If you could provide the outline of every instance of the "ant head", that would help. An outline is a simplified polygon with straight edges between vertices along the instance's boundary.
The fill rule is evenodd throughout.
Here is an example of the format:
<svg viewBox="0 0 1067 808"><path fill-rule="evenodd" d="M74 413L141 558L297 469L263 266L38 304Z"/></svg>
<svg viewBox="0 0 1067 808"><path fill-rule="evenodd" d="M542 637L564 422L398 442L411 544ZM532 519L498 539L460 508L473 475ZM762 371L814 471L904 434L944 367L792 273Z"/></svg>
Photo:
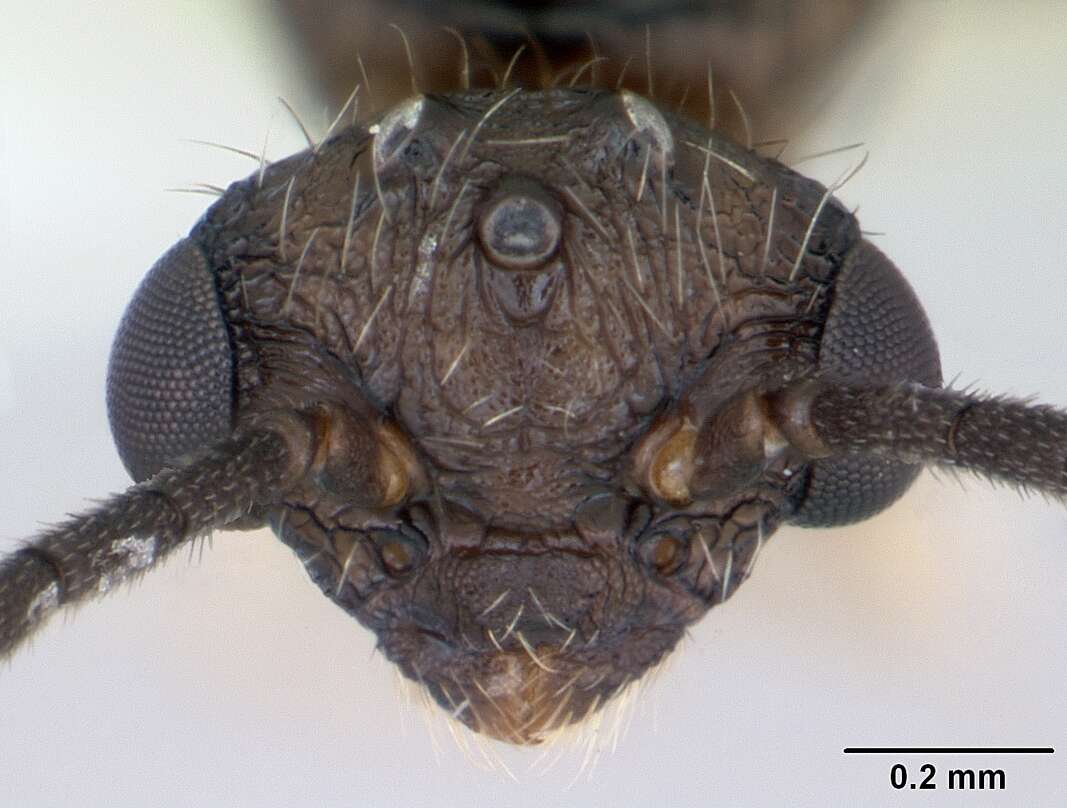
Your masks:
<svg viewBox="0 0 1067 808"><path fill-rule="evenodd" d="M186 238L159 261L136 294L115 342L108 393L116 442L138 485L44 534L0 563L0 655L12 649L54 611L140 573L185 541L217 528L272 524L329 597L377 632L386 653L456 716L477 730L530 744L599 708L669 653L686 626L736 591L768 536L782 523L837 524L869 516L898 497L924 462L970 470L1067 497L1067 415L1053 408L941 389L936 347L919 304L891 262L862 239L854 218L822 186L675 118L630 93L487 93L407 102L367 128L356 127L231 187ZM585 138L553 132L550 110L568 105ZM538 110L549 128L516 129ZM511 102L522 112L489 124Z"/></svg>
<svg viewBox="0 0 1067 808"><path fill-rule="evenodd" d="M517 742L531 742L602 705L669 652L686 626L738 588L766 538L783 522L836 524L870 516L904 492L920 466L866 454L830 457L807 423L807 384L940 384L937 351L921 308L893 265L860 237L855 220L820 186L665 112L633 92L489 92L409 99L364 128L358 126L235 185L151 272L131 304L114 347L108 396L117 444L133 476L142 480L232 433L274 423L299 444L302 468L285 491L267 492L242 519L269 522L298 555L324 593L375 631L389 657L471 727Z"/></svg>

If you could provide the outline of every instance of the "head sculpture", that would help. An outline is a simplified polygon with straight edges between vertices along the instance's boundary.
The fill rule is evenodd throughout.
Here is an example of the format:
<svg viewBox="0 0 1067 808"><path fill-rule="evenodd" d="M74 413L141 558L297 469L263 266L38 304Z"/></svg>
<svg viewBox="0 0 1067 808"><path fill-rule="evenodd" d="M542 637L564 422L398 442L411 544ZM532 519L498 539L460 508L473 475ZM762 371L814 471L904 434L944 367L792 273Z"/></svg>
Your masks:
<svg viewBox="0 0 1067 808"><path fill-rule="evenodd" d="M128 309L113 348L107 395L116 444L137 485L92 513L51 531L0 564L0 654L11 649L57 607L108 589L114 581L142 571L182 542L214 528L271 525L327 596L377 634L386 656L470 728L513 743L531 743L594 712L671 652L687 627L736 591L779 524L836 525L868 518L901 496L926 461L978 469L1063 495L1067 482L1051 475L1062 441L1042 445L1049 458L1016 447L1000 424L1038 409L942 390L938 352L921 306L894 265L862 237L855 219L824 187L628 92L492 90L415 98L233 185L147 276ZM1048 430L1067 432L1067 417L1045 407Z"/></svg>
<svg viewBox="0 0 1067 808"><path fill-rule="evenodd" d="M471 728L523 744L593 711L670 652L688 625L731 595L749 573L762 544L783 520L823 522L866 516L899 496L918 468L873 458L880 485L837 505L837 468L814 473L774 413L776 391L819 371L854 371L843 332L826 354L826 322L858 317L842 277L859 264L895 307L888 315L914 319L918 333L880 335L893 362L876 370L882 380L940 383L937 353L919 308L897 271L860 238L855 220L817 185L661 110L630 92L512 90L418 97L232 186L185 240L155 268L136 297L116 343L108 393L118 446L134 477L145 480L176 457L227 435L236 425L285 413L313 435L305 469L283 499L253 512L291 546L324 593L377 634L385 654ZM166 282L204 290L175 321L208 320L197 332L201 392L214 390L214 404L157 425L144 415L166 395L144 332L160 323L151 305Z"/></svg>

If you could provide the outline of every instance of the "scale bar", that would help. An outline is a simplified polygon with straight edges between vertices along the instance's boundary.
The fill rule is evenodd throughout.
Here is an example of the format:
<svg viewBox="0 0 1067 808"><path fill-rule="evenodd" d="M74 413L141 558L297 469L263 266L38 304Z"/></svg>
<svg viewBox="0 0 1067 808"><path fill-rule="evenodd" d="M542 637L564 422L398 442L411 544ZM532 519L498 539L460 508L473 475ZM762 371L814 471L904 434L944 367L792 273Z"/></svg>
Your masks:
<svg viewBox="0 0 1067 808"><path fill-rule="evenodd" d="M845 747L842 752L846 754L1055 754L1054 747Z"/></svg>

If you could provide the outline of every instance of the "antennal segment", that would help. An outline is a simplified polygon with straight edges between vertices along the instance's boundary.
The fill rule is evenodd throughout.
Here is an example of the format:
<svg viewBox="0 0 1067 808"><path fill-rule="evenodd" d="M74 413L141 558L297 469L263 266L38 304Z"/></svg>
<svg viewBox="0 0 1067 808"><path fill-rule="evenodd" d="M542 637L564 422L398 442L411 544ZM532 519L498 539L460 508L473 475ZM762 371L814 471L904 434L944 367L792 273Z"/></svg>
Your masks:
<svg viewBox="0 0 1067 808"><path fill-rule="evenodd" d="M817 383L782 394L774 404L781 417L780 428L793 445L815 457L862 453L873 453L905 461L967 470L997 481L1067 500L1067 411L1021 400L913 384L864 388L828 385Z"/></svg>
<svg viewBox="0 0 1067 808"><path fill-rule="evenodd" d="M8 655L58 609L105 593L123 581L142 574L183 543L225 526L282 495L305 470L295 443L277 431L264 429L222 441L182 467L165 469L156 476L114 496L95 509L60 524L0 561L0 660Z"/></svg>

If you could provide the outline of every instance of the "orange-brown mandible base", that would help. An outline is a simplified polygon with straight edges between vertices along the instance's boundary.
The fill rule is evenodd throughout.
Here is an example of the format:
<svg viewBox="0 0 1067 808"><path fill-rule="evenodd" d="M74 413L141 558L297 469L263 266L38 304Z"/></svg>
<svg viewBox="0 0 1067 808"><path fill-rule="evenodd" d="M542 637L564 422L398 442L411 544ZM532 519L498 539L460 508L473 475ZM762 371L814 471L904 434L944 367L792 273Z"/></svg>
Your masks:
<svg viewBox="0 0 1067 808"><path fill-rule="evenodd" d="M598 710L616 691L612 687L606 694L596 681L583 683L588 677L589 670L554 666L551 651L531 649L524 651L501 651L488 660L486 677L475 682L473 688L464 688L464 700L457 703L453 715L474 731L508 743L519 745L537 745L549 739L555 733L572 724L578 723Z"/></svg>

